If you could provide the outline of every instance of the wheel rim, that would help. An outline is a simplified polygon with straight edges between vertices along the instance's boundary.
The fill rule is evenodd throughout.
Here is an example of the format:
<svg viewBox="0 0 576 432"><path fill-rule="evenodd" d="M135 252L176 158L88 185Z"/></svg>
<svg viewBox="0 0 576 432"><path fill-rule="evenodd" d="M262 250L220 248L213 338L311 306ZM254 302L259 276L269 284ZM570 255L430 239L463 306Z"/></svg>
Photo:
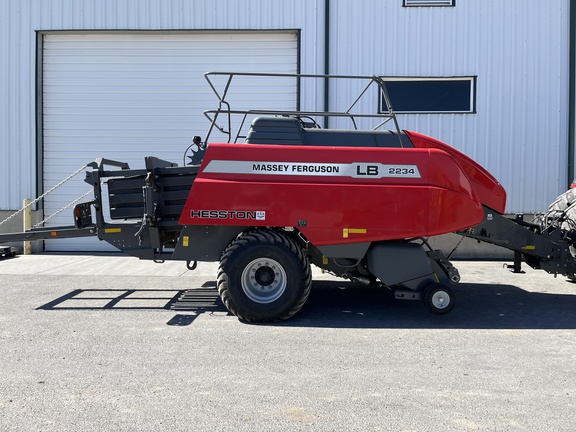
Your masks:
<svg viewBox="0 0 576 432"><path fill-rule="evenodd" d="M433 307L440 310L447 308L450 304L451 300L450 296L447 292L443 291L437 291L431 296L430 301Z"/></svg>
<svg viewBox="0 0 576 432"><path fill-rule="evenodd" d="M280 298L286 289L287 281L286 273L283 267L277 261L267 258L259 258L252 261L244 268L241 278L242 288L245 294L253 301L259 303L270 303Z"/></svg>

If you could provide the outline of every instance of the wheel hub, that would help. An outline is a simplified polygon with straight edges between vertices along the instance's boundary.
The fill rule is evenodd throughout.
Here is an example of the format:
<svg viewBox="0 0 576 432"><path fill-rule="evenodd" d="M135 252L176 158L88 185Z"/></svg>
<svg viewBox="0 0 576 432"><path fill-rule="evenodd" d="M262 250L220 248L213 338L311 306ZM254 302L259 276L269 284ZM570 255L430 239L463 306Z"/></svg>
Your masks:
<svg viewBox="0 0 576 432"><path fill-rule="evenodd" d="M274 282L275 277L275 273L273 269L269 267L259 267L254 273L254 279L256 283L262 286L268 286Z"/></svg>
<svg viewBox="0 0 576 432"><path fill-rule="evenodd" d="M243 270L241 278L242 288L245 294L253 301L259 303L270 303L280 298L286 289L287 281L286 273L283 267L277 261L267 258L257 258L249 263Z"/></svg>
<svg viewBox="0 0 576 432"><path fill-rule="evenodd" d="M450 305L450 297L447 292L441 291L436 291L432 296L431 301L434 307L438 309L444 309Z"/></svg>

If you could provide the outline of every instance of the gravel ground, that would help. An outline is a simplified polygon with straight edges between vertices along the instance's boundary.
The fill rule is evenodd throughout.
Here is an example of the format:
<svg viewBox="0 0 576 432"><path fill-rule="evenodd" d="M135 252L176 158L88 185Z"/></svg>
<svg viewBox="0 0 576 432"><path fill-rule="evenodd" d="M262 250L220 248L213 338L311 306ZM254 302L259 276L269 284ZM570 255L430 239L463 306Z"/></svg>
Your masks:
<svg viewBox="0 0 576 432"><path fill-rule="evenodd" d="M128 257L42 254L0 260L0 431L158 431L163 430L234 431L573 431L576 419L576 284L525 267L526 274L513 274L499 262L454 262L463 277L456 289L457 305L453 312L443 317L430 314L421 302L395 301L384 290L351 284L317 272L311 296L302 311L288 322L272 325L249 325L229 315L215 294L216 265L203 263L192 273L181 263L154 264Z"/></svg>

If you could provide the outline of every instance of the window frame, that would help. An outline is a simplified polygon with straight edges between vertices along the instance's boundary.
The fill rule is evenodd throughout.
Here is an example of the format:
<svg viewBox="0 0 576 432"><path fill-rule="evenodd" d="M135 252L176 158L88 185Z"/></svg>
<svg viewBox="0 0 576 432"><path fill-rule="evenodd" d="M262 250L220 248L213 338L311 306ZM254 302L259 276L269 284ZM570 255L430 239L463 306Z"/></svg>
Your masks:
<svg viewBox="0 0 576 432"><path fill-rule="evenodd" d="M455 7L456 0L403 0L402 7Z"/></svg>
<svg viewBox="0 0 576 432"><path fill-rule="evenodd" d="M469 96L470 104L469 109L465 110L403 110L397 108L394 98L391 95L390 100L395 114L476 114L477 84L477 76L473 75L467 75L465 76L382 76L380 77L385 83L399 81L406 82L414 81L413 82L461 81L468 81L470 84L470 91ZM378 110L382 113L388 112L384 98L380 96Z"/></svg>

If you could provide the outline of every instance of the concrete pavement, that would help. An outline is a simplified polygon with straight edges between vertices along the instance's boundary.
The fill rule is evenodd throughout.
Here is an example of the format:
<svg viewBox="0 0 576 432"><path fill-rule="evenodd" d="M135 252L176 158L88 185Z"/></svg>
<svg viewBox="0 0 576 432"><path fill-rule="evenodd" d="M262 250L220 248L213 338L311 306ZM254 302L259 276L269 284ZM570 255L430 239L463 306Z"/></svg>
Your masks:
<svg viewBox="0 0 576 432"><path fill-rule="evenodd" d="M432 316L420 302L396 302L383 290L350 284L315 270L312 294L302 311L288 322L271 325L248 325L229 315L215 294L216 264L201 263L193 273L180 262L157 264L120 255L99 256L44 254L0 259L0 431L59 431L94 430L131 431L190 430L291 431L380 430L393 431L572 431L576 420L576 284L525 267L526 274L513 274L499 262L454 262L463 277L456 290L458 304L450 315Z"/></svg>

